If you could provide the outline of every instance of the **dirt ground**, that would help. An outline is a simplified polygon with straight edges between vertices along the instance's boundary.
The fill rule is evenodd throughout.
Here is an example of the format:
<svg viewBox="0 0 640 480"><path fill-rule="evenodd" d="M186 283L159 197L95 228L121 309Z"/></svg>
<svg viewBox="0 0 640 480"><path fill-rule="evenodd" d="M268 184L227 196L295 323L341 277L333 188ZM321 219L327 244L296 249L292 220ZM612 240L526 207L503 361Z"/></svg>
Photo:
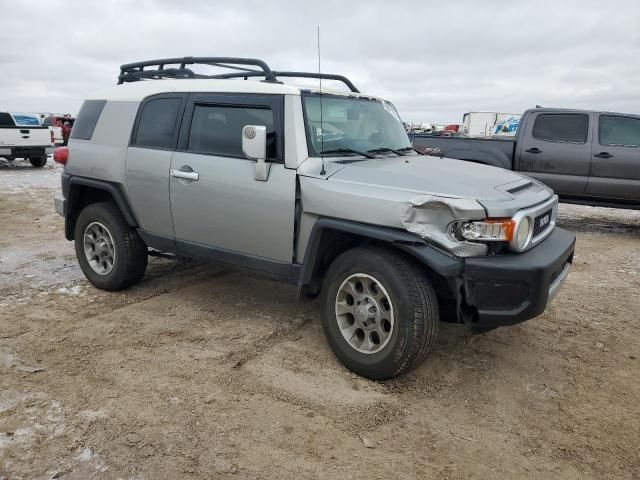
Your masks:
<svg viewBox="0 0 640 480"><path fill-rule="evenodd" d="M63 221L53 212L52 197L59 188L59 168L50 163L39 171L20 161L10 165L0 160L0 479L204 479L227 478L327 479L438 478L640 479L640 212L560 205L560 225L578 233L576 262L564 288L545 314L522 325L473 337L464 326L444 323L436 346L421 368L396 380L378 383L355 376L336 362L320 330L318 303L296 304L294 286L222 266L151 259L144 282L123 293L106 293L88 285L77 266L72 243L63 239Z"/></svg>

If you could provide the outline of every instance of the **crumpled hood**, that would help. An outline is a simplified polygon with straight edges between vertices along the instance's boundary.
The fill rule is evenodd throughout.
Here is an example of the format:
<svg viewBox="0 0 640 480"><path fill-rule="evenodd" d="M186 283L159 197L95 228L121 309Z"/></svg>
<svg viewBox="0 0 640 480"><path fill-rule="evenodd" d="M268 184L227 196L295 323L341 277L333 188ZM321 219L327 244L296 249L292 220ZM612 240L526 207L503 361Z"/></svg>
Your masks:
<svg viewBox="0 0 640 480"><path fill-rule="evenodd" d="M525 177L507 170L460 160L426 156L407 156L405 157L385 157L345 164L330 175L330 180L349 182L445 197L472 198L476 200L503 201L513 198L504 186L524 181Z"/></svg>

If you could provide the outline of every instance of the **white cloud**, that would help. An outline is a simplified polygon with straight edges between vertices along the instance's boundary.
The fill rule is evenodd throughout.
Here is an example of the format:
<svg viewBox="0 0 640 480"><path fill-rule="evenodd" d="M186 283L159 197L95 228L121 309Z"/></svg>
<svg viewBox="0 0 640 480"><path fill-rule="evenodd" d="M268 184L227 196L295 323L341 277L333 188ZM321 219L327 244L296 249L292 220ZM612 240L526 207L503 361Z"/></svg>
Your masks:
<svg viewBox="0 0 640 480"><path fill-rule="evenodd" d="M390 98L407 121L457 121L466 110L520 111L535 105L601 109L640 113L640 28L640 3L634 0L608 2L592 1L444 2L372 0L346 3L335 0L312 3L298 1L262 2L251 0L236 2L149 0L144 1L20 2L0 0L3 19L0 35L0 108L24 111L76 112L84 96L92 91L114 84L120 64L144 59L192 55L250 56L265 59L274 69L317 70L315 25L321 25L323 71L348 75L361 90Z"/></svg>

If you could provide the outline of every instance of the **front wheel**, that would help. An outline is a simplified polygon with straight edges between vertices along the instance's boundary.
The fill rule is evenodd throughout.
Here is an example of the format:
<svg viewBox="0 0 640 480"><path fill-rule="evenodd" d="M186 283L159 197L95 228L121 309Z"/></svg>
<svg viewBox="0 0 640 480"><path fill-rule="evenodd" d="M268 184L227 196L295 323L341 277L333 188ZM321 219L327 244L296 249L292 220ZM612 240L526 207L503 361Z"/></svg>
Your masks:
<svg viewBox="0 0 640 480"><path fill-rule="evenodd" d="M44 156L36 157L31 157L30 156L29 161L33 167L40 168L44 167L46 165L47 161L47 157L45 154Z"/></svg>
<svg viewBox="0 0 640 480"><path fill-rule="evenodd" d="M95 287L109 291L115 291L124 289L138 282L143 276L146 270L148 258L147 247L141 239L135 229L129 226L116 206L108 201L89 205L82 210L76 222L74 234L76 255L81 268L86 277Z"/></svg>
<svg viewBox="0 0 640 480"><path fill-rule="evenodd" d="M390 249L378 247L358 247L343 253L332 263L325 275L322 292L322 324L330 346L340 361L348 368L358 374L371 379L380 380L391 378L411 370L420 364L429 352L437 334L439 314L437 298L434 290L424 273L405 255Z"/></svg>

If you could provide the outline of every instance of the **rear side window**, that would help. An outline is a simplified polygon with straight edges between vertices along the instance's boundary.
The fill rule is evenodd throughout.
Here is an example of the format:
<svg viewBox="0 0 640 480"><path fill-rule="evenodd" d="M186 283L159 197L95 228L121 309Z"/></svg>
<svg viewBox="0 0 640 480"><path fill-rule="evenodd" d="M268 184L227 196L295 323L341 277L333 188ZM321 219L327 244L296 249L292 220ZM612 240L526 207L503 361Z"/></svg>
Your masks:
<svg viewBox="0 0 640 480"><path fill-rule="evenodd" d="M277 156L276 141L276 132L274 126L274 118L273 111L268 108L195 105L188 142L188 150L196 153L245 158L242 149L242 128L247 125L262 125L267 127L267 158L275 160Z"/></svg>
<svg viewBox="0 0 640 480"><path fill-rule="evenodd" d="M588 116L580 114L541 114L536 117L533 129L533 137L537 139L557 142L578 143L585 143L587 139L588 127Z"/></svg>
<svg viewBox="0 0 640 480"><path fill-rule="evenodd" d="M144 105L140 117L133 145L141 147L164 149L172 149L174 145L178 115L183 98L177 98L158 98L147 101Z"/></svg>
<svg viewBox="0 0 640 480"><path fill-rule="evenodd" d="M626 117L608 116L600 116L599 127L599 144L609 146L640 146L640 119Z"/></svg>
<svg viewBox="0 0 640 480"><path fill-rule="evenodd" d="M83 104L74 123L70 136L71 138L87 140L91 139L101 113L106 103L106 100L86 100Z"/></svg>

